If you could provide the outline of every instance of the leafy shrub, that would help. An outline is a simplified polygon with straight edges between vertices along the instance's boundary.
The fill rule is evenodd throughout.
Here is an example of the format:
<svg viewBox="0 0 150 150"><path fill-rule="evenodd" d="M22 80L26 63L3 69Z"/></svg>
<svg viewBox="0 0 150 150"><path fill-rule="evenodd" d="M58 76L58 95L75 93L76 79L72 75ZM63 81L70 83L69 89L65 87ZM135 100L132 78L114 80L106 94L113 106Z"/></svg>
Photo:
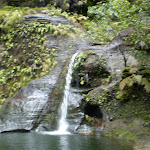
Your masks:
<svg viewBox="0 0 150 150"><path fill-rule="evenodd" d="M149 0L145 0L141 1L139 0L132 2L132 3L127 0L111 0L107 3L98 2L96 6L89 7L88 11L88 15L90 18L94 18L97 23L97 27L99 28L99 34L93 27L92 29L92 25L87 28L88 32L92 33L93 32L96 36L95 40L97 38L99 38L99 40L105 39L103 40L108 41L112 39L112 37L108 35L106 34L112 34L113 38L114 37L123 29L125 29L130 26L134 26L135 28L134 32L133 32L129 38L132 44L136 45L137 47L141 47L141 41L142 43L142 48L144 49L148 49L149 47L150 34L149 33L150 30L148 26L149 26L150 22L149 21L149 11L148 13L149 7ZM102 35L107 35L103 37Z"/></svg>
<svg viewBox="0 0 150 150"><path fill-rule="evenodd" d="M5 11L0 11L0 29L4 32L9 32L9 31L12 27L16 27L14 26L21 21L22 17L22 15L23 15L21 11L16 10L13 12L8 12L4 10Z"/></svg>
<svg viewBox="0 0 150 150"><path fill-rule="evenodd" d="M129 88L134 86L136 84L142 87L144 87L144 88L148 94L149 92L150 94L150 69L143 69L143 68L141 69L137 67L133 67L135 68L124 68L123 71L122 75L123 79L120 83L119 87L121 91L122 90L125 90L127 86L128 88L129 86Z"/></svg>

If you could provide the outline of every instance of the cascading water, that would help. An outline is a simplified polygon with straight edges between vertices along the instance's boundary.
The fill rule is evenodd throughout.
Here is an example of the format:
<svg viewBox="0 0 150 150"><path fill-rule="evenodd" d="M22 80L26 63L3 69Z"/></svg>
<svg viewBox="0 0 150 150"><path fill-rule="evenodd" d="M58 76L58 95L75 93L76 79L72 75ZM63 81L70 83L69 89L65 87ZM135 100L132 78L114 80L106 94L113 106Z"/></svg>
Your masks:
<svg viewBox="0 0 150 150"><path fill-rule="evenodd" d="M78 53L76 53L72 56L71 63L70 61L68 72L66 76L66 83L64 91L64 95L63 100L60 111L61 113L61 117L60 117L58 130L51 132L46 132L46 134L54 135L58 135L69 134L71 133L67 131L68 127L68 124L66 120L67 114L68 100L70 89L71 80L72 80L73 67L75 59Z"/></svg>
<svg viewBox="0 0 150 150"><path fill-rule="evenodd" d="M72 76L73 70L74 61L78 53L76 53L72 56L71 63L70 61L68 72L66 76L66 83L65 87L64 94L63 102L61 106L61 117L59 123L59 127L57 132L63 134L69 133L67 132L68 124L66 121L67 112L68 102L69 93Z"/></svg>

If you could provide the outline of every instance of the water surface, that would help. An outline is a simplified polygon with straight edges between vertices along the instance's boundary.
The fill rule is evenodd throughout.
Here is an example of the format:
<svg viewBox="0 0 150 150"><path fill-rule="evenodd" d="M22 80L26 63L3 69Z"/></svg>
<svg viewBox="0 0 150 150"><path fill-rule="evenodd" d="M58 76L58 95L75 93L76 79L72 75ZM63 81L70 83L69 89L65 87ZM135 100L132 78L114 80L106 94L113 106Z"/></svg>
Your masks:
<svg viewBox="0 0 150 150"><path fill-rule="evenodd" d="M128 145L122 141L118 141L113 139L108 138L104 138L96 137L85 135L46 135L34 133L6 133L4 134L0 134L0 150L132 150L132 148Z"/></svg>

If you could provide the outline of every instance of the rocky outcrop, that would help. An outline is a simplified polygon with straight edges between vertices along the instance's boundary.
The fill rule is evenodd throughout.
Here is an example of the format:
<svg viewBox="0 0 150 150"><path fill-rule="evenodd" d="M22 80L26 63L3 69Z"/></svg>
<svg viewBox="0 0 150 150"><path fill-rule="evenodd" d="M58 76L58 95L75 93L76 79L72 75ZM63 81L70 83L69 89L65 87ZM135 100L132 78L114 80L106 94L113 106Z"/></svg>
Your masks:
<svg viewBox="0 0 150 150"><path fill-rule="evenodd" d="M51 16L46 14L40 13L42 14L37 14L24 16L24 21L47 21L53 24L58 25L59 23L64 24L71 25L75 25L66 19L60 16Z"/></svg>
<svg viewBox="0 0 150 150"><path fill-rule="evenodd" d="M70 38L69 37L65 37L66 41L64 43L64 37L55 37L51 36L53 37L48 37L47 43L47 47L49 47L57 49L58 53L58 57L56 57L57 63L56 67L49 74L44 77L35 80L30 82L26 87L24 87L19 91L17 93L14 97L7 100L2 107L0 111L1 112L0 119L0 132L10 131L17 130L26 130L28 131L36 129L43 120L44 120L45 124L46 124L47 121L48 127L45 127L46 125L43 125L42 130L46 128L50 130L57 127L56 123L59 117L60 116L56 115L58 112L58 108L60 104L63 93L63 89L65 82L64 78L67 71L68 70L65 71L63 75L62 76L62 72L64 69L65 65L69 59L68 58L69 55L71 55L77 51L79 46L86 44L81 39L77 39L74 41ZM73 45L72 49L68 49L69 45Z"/></svg>
<svg viewBox="0 0 150 150"><path fill-rule="evenodd" d="M62 36L57 36L49 35L47 37L46 48L55 48L59 56L55 57L57 64L49 74L41 78L32 81L26 86L19 90L13 98L7 99L1 108L0 113L0 132L13 131L26 131L35 130L44 120L44 125L41 125L41 129L43 130L47 129L50 130L57 127L57 121L59 116L57 115L59 106L62 100L63 90L65 82L64 78L67 71L67 69L64 69L66 65L68 65L70 57L73 54L80 48L87 45L87 41L85 41L79 38L71 38L68 36L60 37ZM59 18L58 17L60 23L66 23ZM37 17L43 19L43 16L40 15Z"/></svg>
<svg viewBox="0 0 150 150"><path fill-rule="evenodd" d="M136 65L136 60L129 52L130 47L125 47L121 40L114 40L111 44L107 45L95 45L89 42L78 37L72 38L68 36L58 36L47 35L47 40L46 44L47 48L53 48L57 51L58 55L55 59L57 62L57 64L49 74L39 79L34 80L30 82L27 86L22 88L14 97L7 100L1 108L0 113L0 132L22 130L28 131L33 130L33 131L44 130L53 130L57 128L57 121L59 118L58 110L62 99L63 91L65 82L64 78L67 71L67 65L68 65L70 56L77 51L83 51L86 57L83 56L83 62L81 63L77 61L75 65L80 64L77 70L78 72L73 73L82 73L84 74L80 77L84 77L84 83L86 89L76 89L76 84L71 84L74 86L71 90L70 99L68 111L68 121L71 125L69 130L74 131L77 126L81 124L83 127L84 114L88 114L86 107L95 108L97 110L98 103L92 103L88 102L88 105L85 105L85 109L80 107L81 99L84 98L80 95L83 93L87 93L90 91L89 95L97 90L99 94L104 92L105 86L110 87L115 87L115 83L120 80L119 75L123 66L128 65ZM50 22L57 25L58 23L67 24L72 26L74 25L67 20L61 17L55 16L49 16L45 14L37 14L24 17L26 21L31 20L49 21ZM100 110L102 114L100 119L108 116L101 108ZM133 64L129 64L129 56L135 60ZM109 85L112 79L108 77L111 76L113 79L113 85ZM103 83L104 87L98 87ZM91 91L91 89L97 87L94 91ZM99 119L96 123L101 124ZM80 129L84 131L83 128L77 127ZM86 84L89 84L88 90ZM77 57L80 58L80 53ZM82 80L78 81L82 83ZM95 80L96 76L98 78ZM74 82L76 79L74 77Z"/></svg>
<svg viewBox="0 0 150 150"><path fill-rule="evenodd" d="M101 83L100 79L108 77L109 73L105 67L106 67L106 65L105 58L101 57L100 57L95 53L91 51L87 50L89 51L84 51L79 54L76 59L74 66L73 80L72 83L73 84L80 86L84 86L91 87L91 88L96 87L101 85Z"/></svg>

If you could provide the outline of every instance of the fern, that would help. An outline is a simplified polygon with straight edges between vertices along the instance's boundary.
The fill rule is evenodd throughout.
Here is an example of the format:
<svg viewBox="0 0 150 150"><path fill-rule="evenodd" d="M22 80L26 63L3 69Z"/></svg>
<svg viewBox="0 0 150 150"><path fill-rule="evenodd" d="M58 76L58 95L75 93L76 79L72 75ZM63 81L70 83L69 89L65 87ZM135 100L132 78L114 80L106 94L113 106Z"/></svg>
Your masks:
<svg viewBox="0 0 150 150"><path fill-rule="evenodd" d="M143 78L142 81L142 85L143 85L145 90L146 90L147 93L150 93L150 82L146 79L148 78Z"/></svg>
<svg viewBox="0 0 150 150"><path fill-rule="evenodd" d="M136 83L138 83L140 85L142 81L142 75L134 75L136 74L133 75L126 78L121 81L119 86L120 90L125 90L123 89L127 86L130 87L134 85Z"/></svg>
<svg viewBox="0 0 150 150"><path fill-rule="evenodd" d="M138 67L133 67L135 68L130 68L129 73L131 74L136 73L140 70L139 69Z"/></svg>
<svg viewBox="0 0 150 150"><path fill-rule="evenodd" d="M150 92L150 82L146 79L148 78L143 78L143 76L141 75L135 75L135 74L132 76L130 76L126 78L121 81L119 86L120 90L124 90L126 86L130 87L134 85L136 83L139 85L143 85L145 90L146 90L147 94L148 93Z"/></svg>
<svg viewBox="0 0 150 150"><path fill-rule="evenodd" d="M132 77L129 83L126 84L130 87L133 86L135 82L135 81Z"/></svg>
<svg viewBox="0 0 150 150"><path fill-rule="evenodd" d="M144 76L140 75L135 75L134 73L133 78L137 84L138 83L140 85L142 81L142 77Z"/></svg>
<svg viewBox="0 0 150 150"><path fill-rule="evenodd" d="M144 75L144 74L148 73L146 74L150 74L150 69L146 69L139 72Z"/></svg>
<svg viewBox="0 0 150 150"><path fill-rule="evenodd" d="M126 86L131 87L136 83L141 86L144 86L144 90L145 89L147 93L150 93L150 83L148 79L150 75L150 69L141 70L140 72L140 68L135 67L133 68L124 68L122 74L123 75L125 75L125 71L126 72L126 76L128 76L121 81L119 86L120 90L124 90Z"/></svg>
<svg viewBox="0 0 150 150"><path fill-rule="evenodd" d="M126 78L121 81L119 86L120 90L123 90L124 89L126 85L130 85L131 83L132 82L133 82L132 78L130 76Z"/></svg>

